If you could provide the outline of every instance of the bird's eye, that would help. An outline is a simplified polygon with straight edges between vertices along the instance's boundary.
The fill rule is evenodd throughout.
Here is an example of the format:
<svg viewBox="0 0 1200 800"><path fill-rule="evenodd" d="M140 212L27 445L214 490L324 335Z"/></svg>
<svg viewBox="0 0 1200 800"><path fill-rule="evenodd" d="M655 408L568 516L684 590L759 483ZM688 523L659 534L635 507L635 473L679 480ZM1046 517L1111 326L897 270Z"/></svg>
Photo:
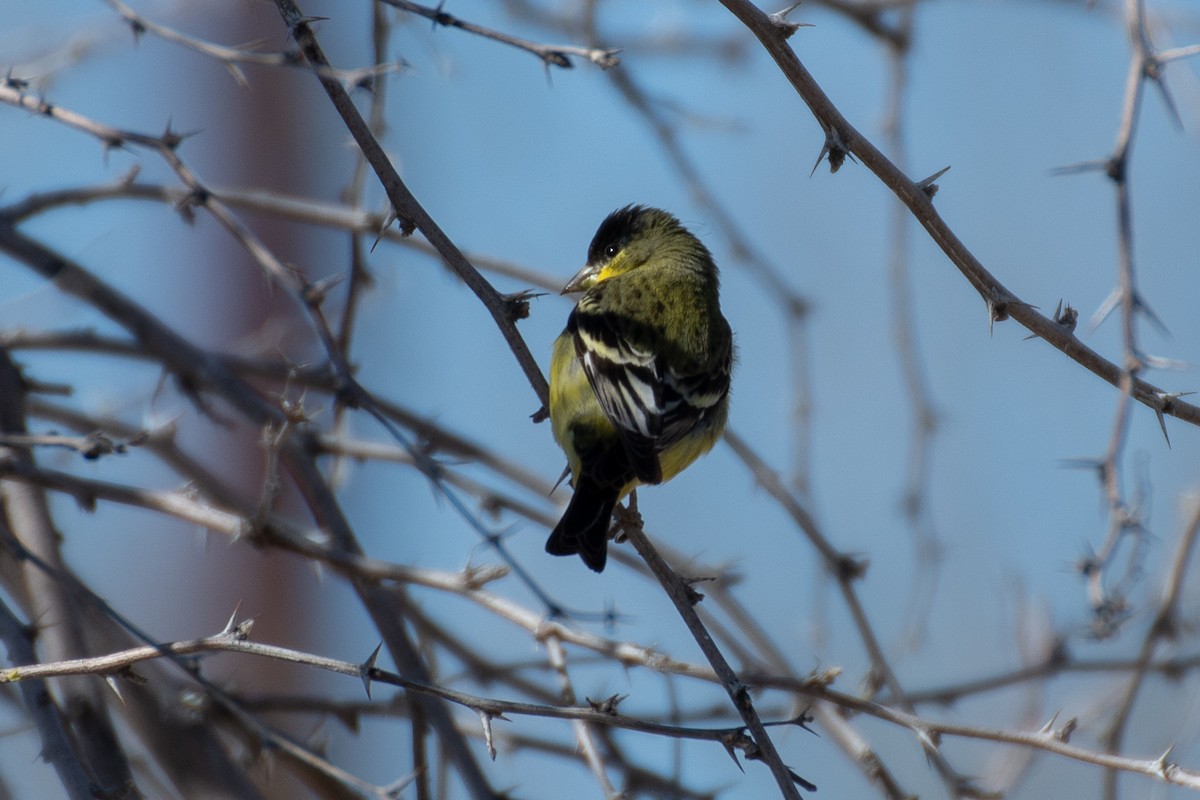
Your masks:
<svg viewBox="0 0 1200 800"><path fill-rule="evenodd" d="M618 252L619 248L616 244L610 244L605 248L604 253L605 257L610 259L616 256Z"/></svg>

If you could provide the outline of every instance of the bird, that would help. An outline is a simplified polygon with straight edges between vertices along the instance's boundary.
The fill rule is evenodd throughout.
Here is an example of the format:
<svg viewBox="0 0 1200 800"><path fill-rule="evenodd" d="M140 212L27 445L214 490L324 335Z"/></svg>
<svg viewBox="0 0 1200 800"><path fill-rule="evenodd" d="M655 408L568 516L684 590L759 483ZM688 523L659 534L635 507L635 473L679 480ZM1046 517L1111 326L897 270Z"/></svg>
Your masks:
<svg viewBox="0 0 1200 800"><path fill-rule="evenodd" d="M554 438L566 455L574 493L566 510L547 540L545 551L558 556L579 555L587 567L598 573L606 566L609 527L616 504L638 485L667 482L712 448L726 426L734 355L733 333L719 306L719 270L708 248L669 212L641 205L628 205L606 216L589 245L586 264L563 288L562 294L583 292L553 346L549 385L549 414Z"/></svg>

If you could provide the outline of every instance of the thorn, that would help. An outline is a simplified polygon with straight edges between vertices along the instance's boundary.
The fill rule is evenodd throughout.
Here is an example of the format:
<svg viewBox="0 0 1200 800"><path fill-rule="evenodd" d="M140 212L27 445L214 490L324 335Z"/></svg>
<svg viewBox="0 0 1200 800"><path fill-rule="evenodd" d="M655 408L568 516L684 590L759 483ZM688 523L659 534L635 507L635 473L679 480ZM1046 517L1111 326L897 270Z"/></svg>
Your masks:
<svg viewBox="0 0 1200 800"><path fill-rule="evenodd" d="M842 674L842 668L834 666L823 670L819 672L813 671L809 676L805 678L805 683L814 685L823 688L827 688L833 685Z"/></svg>
<svg viewBox="0 0 1200 800"><path fill-rule="evenodd" d="M744 775L745 772L744 768L737 756L734 741L731 735L726 737L722 737L721 742L728 754L735 764ZM739 730L736 735L741 738L741 731Z"/></svg>
<svg viewBox="0 0 1200 800"><path fill-rule="evenodd" d="M1171 408L1174 400L1180 397L1195 394L1195 392L1188 392L1174 393L1158 392L1154 394L1159 403L1154 408L1162 432L1169 448L1171 447L1167 430L1165 426L1165 416L1164 412Z"/></svg>
<svg viewBox="0 0 1200 800"><path fill-rule="evenodd" d="M803 789L807 791L813 792L817 791L817 786L796 773L795 771L785 765L787 771L793 782Z"/></svg>
<svg viewBox="0 0 1200 800"><path fill-rule="evenodd" d="M254 624L254 618L249 618L239 624L233 634L235 641L246 641L249 637Z"/></svg>
<svg viewBox="0 0 1200 800"><path fill-rule="evenodd" d="M366 661L360 667L360 676L363 682L368 699L371 699L371 674L375 667L378 656L382 648L382 642L376 646L376 647Z"/></svg>
<svg viewBox="0 0 1200 800"><path fill-rule="evenodd" d="M1079 573L1081 577L1087 579L1098 573L1102 568L1102 563L1096 558L1094 554L1089 553L1079 558L1074 567Z"/></svg>
<svg viewBox="0 0 1200 800"><path fill-rule="evenodd" d="M506 317L514 322L528 318L530 314L530 300L546 295L546 293L525 290L517 292L499 295L503 303Z"/></svg>
<svg viewBox="0 0 1200 800"><path fill-rule="evenodd" d="M1156 405L1154 409L1160 428L1169 449L1171 448L1169 436L1165 424L1165 418L1162 407L1161 405ZM1161 393L1157 396L1161 399Z"/></svg>
<svg viewBox="0 0 1200 800"><path fill-rule="evenodd" d="M1170 332L1163 322L1139 293L1135 292L1133 297L1135 309L1142 312L1146 317L1163 336L1170 336Z"/></svg>
<svg viewBox="0 0 1200 800"><path fill-rule="evenodd" d="M136 180L140 173L141 168L140 165L135 164L129 168L126 173L119 178L117 184L123 188L127 188L135 184Z"/></svg>
<svg viewBox="0 0 1200 800"><path fill-rule="evenodd" d="M377 77L366 71L362 71L356 74L351 72L343 82L343 86L349 94L359 90L363 90L368 94L373 96L376 94L375 90Z"/></svg>
<svg viewBox="0 0 1200 800"><path fill-rule="evenodd" d="M701 577L692 577L690 578L682 578L688 602L691 606L695 606L704 600L705 595L695 588L695 584L705 581L712 580L711 578Z"/></svg>
<svg viewBox="0 0 1200 800"><path fill-rule="evenodd" d="M102 139L102 154L105 163L107 166L109 154L114 150L125 150L125 145L124 140L119 137L109 137L107 136Z"/></svg>
<svg viewBox="0 0 1200 800"><path fill-rule="evenodd" d="M1192 366L1189 362L1146 354L1142 353L1141 357L1146 366L1150 368L1165 370L1184 371L1190 370Z"/></svg>
<svg viewBox="0 0 1200 800"><path fill-rule="evenodd" d="M1161 69L1163 64L1157 56L1147 58L1143 67L1143 74L1157 86L1169 113L1179 132L1184 130L1183 122L1172 96L1163 78Z"/></svg>
<svg viewBox="0 0 1200 800"><path fill-rule="evenodd" d="M483 711L478 711L483 728L486 747L490 758L495 762L497 754L493 739L492 728L491 723L492 715Z"/></svg>
<svg viewBox="0 0 1200 800"><path fill-rule="evenodd" d="M244 72L238 64L228 61L223 64L231 74L235 81L241 89L249 89L250 85L248 80Z"/></svg>
<svg viewBox="0 0 1200 800"><path fill-rule="evenodd" d="M917 729L917 737L923 748L928 752L933 753L939 750L938 738L936 734L932 734L928 729L922 727Z"/></svg>
<svg viewBox="0 0 1200 800"><path fill-rule="evenodd" d="M802 711L790 723L806 731L815 736L820 736L813 728L809 727L808 723L816 721L814 717L807 712L811 706Z"/></svg>
<svg viewBox="0 0 1200 800"><path fill-rule="evenodd" d="M628 695L614 694L600 701L596 701L589 698L585 698L593 711L612 716L618 716L617 707Z"/></svg>
<svg viewBox="0 0 1200 800"><path fill-rule="evenodd" d="M948 166L922 180L917 182L917 185L928 197L933 198L936 194L939 188L935 182L952 168Z"/></svg>
<svg viewBox="0 0 1200 800"><path fill-rule="evenodd" d="M1078 311L1068 304L1064 309L1063 305L1063 301L1060 299L1053 318L1054 322L1065 328L1068 333L1073 333L1077 325L1078 319Z"/></svg>
<svg viewBox="0 0 1200 800"><path fill-rule="evenodd" d="M325 567L323 562L316 559L308 559L308 567L312 572L312 577L317 579L317 583L325 583Z"/></svg>
<svg viewBox="0 0 1200 800"><path fill-rule="evenodd" d="M1126 160L1128 149L1123 153L1112 156L1104 162L1106 176L1116 183L1120 184L1125 182L1127 170L1127 164Z"/></svg>
<svg viewBox="0 0 1200 800"><path fill-rule="evenodd" d="M780 30L785 41L789 38L801 27L815 27L811 24L807 23L795 23L787 20L786 17L802 4L802 0L797 0L797 2L782 10L768 15L770 21L773 26Z"/></svg>
<svg viewBox="0 0 1200 800"><path fill-rule="evenodd" d="M440 0L435 9L434 14L430 17L431 21L431 30L435 30L439 24L448 26L452 23L454 18L450 15L444 12L445 0Z"/></svg>
<svg viewBox="0 0 1200 800"><path fill-rule="evenodd" d="M172 130L171 121L169 118L163 133L160 138L162 145L169 151L176 151L183 141L195 135L195 131L184 133L179 133Z"/></svg>
<svg viewBox="0 0 1200 800"><path fill-rule="evenodd" d="M831 565L838 580L847 581L853 581L861 579L866 574L870 564L869 559L857 557L851 554L839 554Z"/></svg>
<svg viewBox="0 0 1200 800"><path fill-rule="evenodd" d="M555 66L565 69L572 69L573 65L566 54L559 50L549 49L540 54L542 61L546 67Z"/></svg>
<svg viewBox="0 0 1200 800"><path fill-rule="evenodd" d="M274 746L268 745L262 748L258 753L258 761L263 771L265 780L269 785L273 780L276 763Z"/></svg>
<svg viewBox="0 0 1200 800"><path fill-rule="evenodd" d="M372 245L369 251L373 253L375 249L389 228L398 218L395 210L389 207L388 211L383 220L379 229L375 240Z"/></svg>
<svg viewBox="0 0 1200 800"><path fill-rule="evenodd" d="M1077 326L1078 318L1078 311L1068 304L1064 309L1062 299L1059 299L1052 321L1064 329L1066 333L1073 334ZM1035 339L1039 335L1035 333L1025 337L1024 340Z"/></svg>
<svg viewBox="0 0 1200 800"><path fill-rule="evenodd" d="M811 708L811 705L792 718L783 720L771 721L763 721L764 727L781 726L797 726L815 735L820 736L817 732L808 726L808 722L813 722L814 718L808 713Z"/></svg>
<svg viewBox="0 0 1200 800"><path fill-rule="evenodd" d="M1094 333L1117 306L1120 300L1121 291L1119 287L1115 287L1105 299L1089 321L1088 330L1089 333Z"/></svg>
<svg viewBox="0 0 1200 800"><path fill-rule="evenodd" d="M824 158L828 157L831 175L836 173L844 163L845 159L849 156L852 161L856 161L845 145L836 129L828 129L826 133L825 142L810 173L811 178L816 169Z"/></svg>
<svg viewBox="0 0 1200 800"><path fill-rule="evenodd" d="M1200 54L1200 44L1194 44L1162 51L1157 54L1157 59L1161 65L1174 60Z"/></svg>
<svg viewBox="0 0 1200 800"><path fill-rule="evenodd" d="M1154 762L1153 767L1163 781L1168 780L1168 770L1172 769L1174 765L1169 763L1168 759L1173 751L1175 745L1171 745Z"/></svg>
<svg viewBox="0 0 1200 800"><path fill-rule="evenodd" d="M344 275L336 273L308 284L302 288L302 299L311 307L316 307L322 305L329 290L343 281Z"/></svg>
<svg viewBox="0 0 1200 800"><path fill-rule="evenodd" d="M109 687L124 706L125 704L125 700L121 692L115 676L111 675L107 675L103 678Z"/></svg>
<svg viewBox="0 0 1200 800"><path fill-rule="evenodd" d="M611 49L594 49L589 52L589 60L601 68L605 70L620 64L619 54L623 51L620 49L613 48Z"/></svg>
<svg viewBox="0 0 1200 800"><path fill-rule="evenodd" d="M1162 392L1158 393L1159 398L1163 400L1164 404L1164 410L1169 409L1175 399L1196 394L1195 390L1194 391L1180 392L1168 393Z"/></svg>
<svg viewBox="0 0 1200 800"><path fill-rule="evenodd" d="M1093 171L1105 171L1108 167L1109 162L1108 159L1095 159L1054 168L1050 170L1052 175L1067 175Z"/></svg>
<svg viewBox="0 0 1200 800"><path fill-rule="evenodd" d="M383 788L383 795L388 798L392 798L396 800L401 796L402 791L412 784L420 775L423 768L419 767L408 774L394 781Z"/></svg>
<svg viewBox="0 0 1200 800"><path fill-rule="evenodd" d="M15 90L19 92L29 87L29 80L13 77L11 66L6 73L4 81L5 87Z"/></svg>
<svg viewBox="0 0 1200 800"><path fill-rule="evenodd" d="M1007 308L1005 303L997 303L990 298L986 302L989 319L989 336L993 335L995 321L1003 321L1008 319L1008 315Z"/></svg>
<svg viewBox="0 0 1200 800"><path fill-rule="evenodd" d="M231 635L235 629L238 612L240 609L240 601L239 601L224 628L219 635L226 636Z"/></svg>
<svg viewBox="0 0 1200 800"><path fill-rule="evenodd" d="M786 8L772 14L769 17L782 19L787 17L788 15L802 4L803 0L799 0Z"/></svg>
<svg viewBox="0 0 1200 800"><path fill-rule="evenodd" d="M1053 716L1039 732L1065 744L1069 742L1071 736L1077 727L1078 721L1074 716L1066 720L1061 727L1055 728L1054 725L1058 718L1060 712L1056 711Z"/></svg>
<svg viewBox="0 0 1200 800"><path fill-rule="evenodd" d="M1086 469L1098 471L1103 471L1104 467L1104 461L1097 458L1073 458L1069 459L1060 459L1060 466L1070 469Z"/></svg>
<svg viewBox="0 0 1200 800"><path fill-rule="evenodd" d="M619 621L621 620L621 616L613 600L609 599L605 604L605 608L602 614L602 620L608 632L613 633L615 630Z"/></svg>

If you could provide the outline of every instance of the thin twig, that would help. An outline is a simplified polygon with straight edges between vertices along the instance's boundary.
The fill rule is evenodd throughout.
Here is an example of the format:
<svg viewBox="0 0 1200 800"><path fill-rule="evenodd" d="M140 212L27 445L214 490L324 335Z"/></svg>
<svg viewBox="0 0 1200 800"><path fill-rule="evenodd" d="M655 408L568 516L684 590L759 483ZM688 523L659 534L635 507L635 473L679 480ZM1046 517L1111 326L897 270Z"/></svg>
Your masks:
<svg viewBox="0 0 1200 800"><path fill-rule="evenodd" d="M659 555L639 525L628 524L624 527L629 540L657 578L716 674L746 726L758 751L756 757L764 761L770 770L783 797L797 800L801 797L796 787L797 776L783 763L754 707L747 687L729 665L700 620L693 606L694 600L690 589Z"/></svg>
<svg viewBox="0 0 1200 800"><path fill-rule="evenodd" d="M572 68L571 56L581 57L604 69L608 69L619 64L618 50L598 47L583 47L571 45L547 45L529 41L466 21L443 10L441 4L434 8L403 0L381 0L383 3L430 20L436 25L460 29L516 48L535 55L548 67Z"/></svg>

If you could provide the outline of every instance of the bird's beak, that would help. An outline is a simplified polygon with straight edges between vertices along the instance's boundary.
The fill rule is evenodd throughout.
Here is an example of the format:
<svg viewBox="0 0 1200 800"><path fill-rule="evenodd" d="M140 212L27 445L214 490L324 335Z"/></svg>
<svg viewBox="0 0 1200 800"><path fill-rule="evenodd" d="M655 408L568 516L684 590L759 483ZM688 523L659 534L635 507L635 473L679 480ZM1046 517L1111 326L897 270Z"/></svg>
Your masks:
<svg viewBox="0 0 1200 800"><path fill-rule="evenodd" d="M584 291L590 288L595 282L595 278L599 270L595 265L587 264L571 278L561 291L561 294L567 294Z"/></svg>

